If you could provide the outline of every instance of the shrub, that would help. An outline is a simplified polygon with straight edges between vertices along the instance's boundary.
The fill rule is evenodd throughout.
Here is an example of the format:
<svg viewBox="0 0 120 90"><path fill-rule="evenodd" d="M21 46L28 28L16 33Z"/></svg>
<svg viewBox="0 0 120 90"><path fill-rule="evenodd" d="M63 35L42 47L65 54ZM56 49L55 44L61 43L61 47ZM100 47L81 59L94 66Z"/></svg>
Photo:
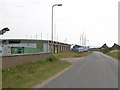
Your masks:
<svg viewBox="0 0 120 90"><path fill-rule="evenodd" d="M100 51L104 53L108 53L110 50L107 48L102 48Z"/></svg>
<svg viewBox="0 0 120 90"><path fill-rule="evenodd" d="M57 61L59 59L57 58L53 55L51 55L47 58L47 61L53 62L51 61Z"/></svg>

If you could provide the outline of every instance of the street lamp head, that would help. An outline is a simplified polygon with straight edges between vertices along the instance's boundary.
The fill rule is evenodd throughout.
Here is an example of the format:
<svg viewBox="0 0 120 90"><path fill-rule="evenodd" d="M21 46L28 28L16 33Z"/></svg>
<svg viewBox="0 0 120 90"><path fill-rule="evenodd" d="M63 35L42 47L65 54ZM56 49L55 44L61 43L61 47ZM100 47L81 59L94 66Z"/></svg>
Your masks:
<svg viewBox="0 0 120 90"><path fill-rule="evenodd" d="M6 32L11 30L10 29L6 27L7 28L2 28L4 29L0 30L0 35L2 35Z"/></svg>
<svg viewBox="0 0 120 90"><path fill-rule="evenodd" d="M62 4L58 4L57 6L62 6Z"/></svg>
<svg viewBox="0 0 120 90"><path fill-rule="evenodd" d="M51 7L58 6L62 6L62 4L55 4Z"/></svg>
<svg viewBox="0 0 120 90"><path fill-rule="evenodd" d="M10 29L6 27L7 28L4 28L1 30L10 31Z"/></svg>

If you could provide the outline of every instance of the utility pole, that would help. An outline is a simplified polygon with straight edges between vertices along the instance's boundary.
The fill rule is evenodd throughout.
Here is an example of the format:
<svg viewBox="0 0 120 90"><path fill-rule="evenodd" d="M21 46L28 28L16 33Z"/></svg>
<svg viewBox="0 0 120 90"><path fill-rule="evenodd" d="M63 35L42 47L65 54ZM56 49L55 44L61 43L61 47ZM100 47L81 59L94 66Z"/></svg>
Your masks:
<svg viewBox="0 0 120 90"><path fill-rule="evenodd" d="M66 38L66 44L67 42L67 36Z"/></svg>
<svg viewBox="0 0 120 90"><path fill-rule="evenodd" d="M85 38L85 48L86 46L86 34L84 40Z"/></svg>
<svg viewBox="0 0 120 90"><path fill-rule="evenodd" d="M41 41L42 39L42 32L41 34Z"/></svg>
<svg viewBox="0 0 120 90"><path fill-rule="evenodd" d="M54 29L54 37L53 35L55 42L56 40L56 24L55 22Z"/></svg>
<svg viewBox="0 0 120 90"><path fill-rule="evenodd" d="M81 45L81 33L80 35L80 47Z"/></svg>
<svg viewBox="0 0 120 90"><path fill-rule="evenodd" d="M57 36L57 43L58 41L58 34Z"/></svg>
<svg viewBox="0 0 120 90"><path fill-rule="evenodd" d="M84 46L84 31L82 34L82 46Z"/></svg>
<svg viewBox="0 0 120 90"><path fill-rule="evenodd" d="M30 33L30 37L32 40L32 35Z"/></svg>
<svg viewBox="0 0 120 90"><path fill-rule="evenodd" d="M27 38L27 33L26 35L26 40Z"/></svg>
<svg viewBox="0 0 120 90"><path fill-rule="evenodd" d="M36 41L37 39L37 33L36 35Z"/></svg>
<svg viewBox="0 0 120 90"><path fill-rule="evenodd" d="M48 43L47 47L47 51L49 54L49 41L48 37L49 38L47 33L47 39Z"/></svg>

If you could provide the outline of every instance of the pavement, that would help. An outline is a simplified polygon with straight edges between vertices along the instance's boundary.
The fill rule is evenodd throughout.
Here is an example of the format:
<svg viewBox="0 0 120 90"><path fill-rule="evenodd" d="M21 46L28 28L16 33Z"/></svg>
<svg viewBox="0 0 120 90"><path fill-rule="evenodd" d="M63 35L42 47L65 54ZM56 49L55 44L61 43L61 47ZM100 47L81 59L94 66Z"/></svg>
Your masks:
<svg viewBox="0 0 120 90"><path fill-rule="evenodd" d="M42 88L118 88L118 60L117 60L106 55L100 52L92 52L89 56L81 58L63 58L60 60L64 60L69 62L73 64L73 67L59 75L52 79L48 82L43 85L42 84Z"/></svg>

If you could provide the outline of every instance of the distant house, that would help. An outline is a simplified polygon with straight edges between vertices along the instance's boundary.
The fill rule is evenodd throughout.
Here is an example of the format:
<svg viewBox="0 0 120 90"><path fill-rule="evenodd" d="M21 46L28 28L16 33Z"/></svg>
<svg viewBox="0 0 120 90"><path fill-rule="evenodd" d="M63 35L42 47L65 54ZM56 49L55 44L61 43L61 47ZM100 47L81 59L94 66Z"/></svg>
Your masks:
<svg viewBox="0 0 120 90"><path fill-rule="evenodd" d="M114 43L115 44L111 47L108 47L105 43L101 48L101 49L105 49L116 50L120 50L120 46L118 44Z"/></svg>
<svg viewBox="0 0 120 90"><path fill-rule="evenodd" d="M108 49L109 48L106 43L100 48L103 49L101 48L105 49Z"/></svg>
<svg viewBox="0 0 120 90"><path fill-rule="evenodd" d="M81 52L86 51L90 48L88 47L78 45L74 45L72 49L72 51L77 52Z"/></svg>
<svg viewBox="0 0 120 90"><path fill-rule="evenodd" d="M111 50L120 50L120 46L114 43L114 44L111 48Z"/></svg>

